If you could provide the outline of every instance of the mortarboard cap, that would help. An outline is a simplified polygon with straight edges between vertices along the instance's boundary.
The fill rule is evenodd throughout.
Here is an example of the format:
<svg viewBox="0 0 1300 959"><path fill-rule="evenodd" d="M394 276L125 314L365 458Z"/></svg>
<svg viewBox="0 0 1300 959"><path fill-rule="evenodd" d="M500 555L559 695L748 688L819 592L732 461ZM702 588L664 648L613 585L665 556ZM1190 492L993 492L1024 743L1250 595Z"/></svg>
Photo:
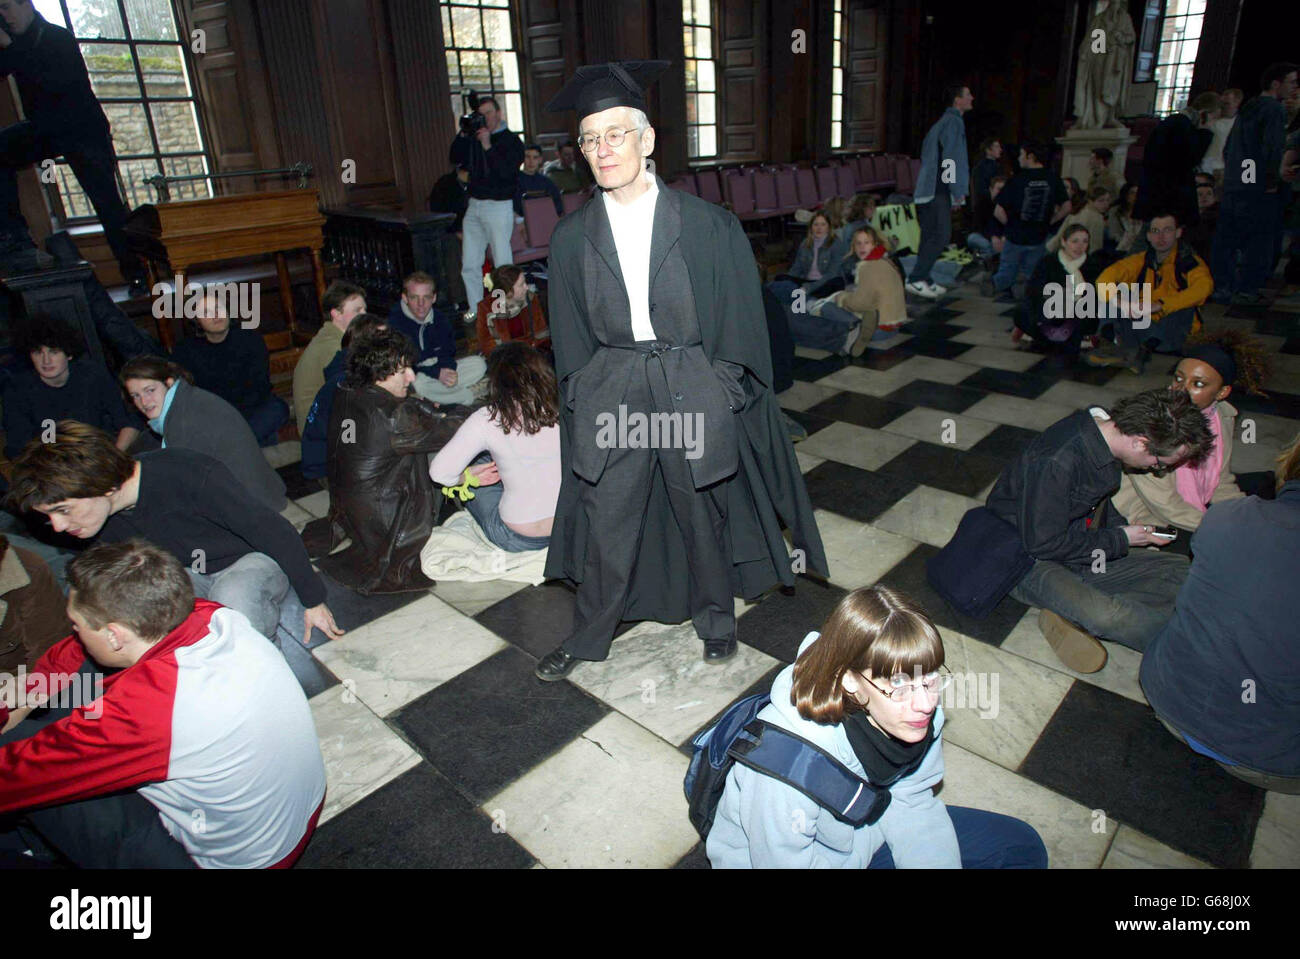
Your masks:
<svg viewBox="0 0 1300 959"><path fill-rule="evenodd" d="M575 111L579 119L604 110L620 106L646 110L645 90L671 62L664 60L614 62L580 67L570 81L545 107L546 112Z"/></svg>

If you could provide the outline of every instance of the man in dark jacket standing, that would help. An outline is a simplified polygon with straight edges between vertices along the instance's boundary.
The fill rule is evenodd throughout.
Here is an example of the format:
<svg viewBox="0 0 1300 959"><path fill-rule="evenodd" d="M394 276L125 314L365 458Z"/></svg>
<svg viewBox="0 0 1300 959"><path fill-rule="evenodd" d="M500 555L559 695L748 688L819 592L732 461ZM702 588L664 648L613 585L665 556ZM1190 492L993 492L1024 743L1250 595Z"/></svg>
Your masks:
<svg viewBox="0 0 1300 959"><path fill-rule="evenodd" d="M709 663L726 660L737 650L733 595L753 597L776 583L794 584L793 568L824 572L827 566L802 478L771 390L771 360L757 273L749 244L735 215L666 186L647 166L656 136L645 115L644 87L668 65L664 60L584 66L546 109L577 111L581 147L596 175L598 194L558 225L551 239L550 320L560 391L563 477L545 573L579 584L573 629L564 643L541 660L535 674L544 681L559 681L581 660L604 660L620 620L646 619L675 623L691 618ZM796 549L793 563L781 532L782 520L791 528Z"/></svg>
<svg viewBox="0 0 1300 959"><path fill-rule="evenodd" d="M0 5L4 27L0 32L0 77L14 76L27 119L0 131L0 256L30 249L31 243L19 203L16 173L32 164L64 155L100 219L106 238L128 283L143 278L142 266L128 252L122 229L128 212L119 195L115 178L117 160L110 134L109 123L90 85L87 69L74 37L66 29L48 24L34 8L31 0L8 0Z"/></svg>
<svg viewBox="0 0 1300 959"><path fill-rule="evenodd" d="M1171 540L1153 535L1153 527L1126 525L1109 500L1120 484L1122 466L1135 470L1163 469L1208 452L1214 442L1204 417L1183 392L1157 388L1120 401L1110 413L1098 407L1072 414L1045 430L1002 473L987 498L987 508L1018 531L1024 549L1036 562L1009 594L1020 602L1042 608L1039 622L1045 637L1066 666L1080 672L1095 672L1105 665L1107 654L1097 636L1140 650L1168 621L1175 597L1187 574L1186 557L1130 547L1163 546Z"/></svg>
<svg viewBox="0 0 1300 959"><path fill-rule="evenodd" d="M462 271L468 306L466 318L472 318L483 295L482 271L487 245L491 244L494 267L513 263L511 240L514 228L514 204L519 167L523 160L523 145L518 135L509 130L495 98L487 97L478 101L475 110L485 121L472 136L461 130L453 141L449 152L451 161L470 170L468 206L463 221Z"/></svg>

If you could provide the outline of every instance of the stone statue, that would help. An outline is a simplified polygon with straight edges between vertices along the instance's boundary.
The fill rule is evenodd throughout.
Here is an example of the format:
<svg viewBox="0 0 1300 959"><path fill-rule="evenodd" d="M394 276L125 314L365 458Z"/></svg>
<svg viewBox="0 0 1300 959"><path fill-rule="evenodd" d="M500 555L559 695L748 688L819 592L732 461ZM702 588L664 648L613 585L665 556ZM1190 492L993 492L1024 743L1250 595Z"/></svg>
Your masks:
<svg viewBox="0 0 1300 959"><path fill-rule="evenodd" d="M1125 107L1132 75L1136 35L1125 0L1099 0L1080 46L1075 94L1076 129L1122 128L1119 116Z"/></svg>

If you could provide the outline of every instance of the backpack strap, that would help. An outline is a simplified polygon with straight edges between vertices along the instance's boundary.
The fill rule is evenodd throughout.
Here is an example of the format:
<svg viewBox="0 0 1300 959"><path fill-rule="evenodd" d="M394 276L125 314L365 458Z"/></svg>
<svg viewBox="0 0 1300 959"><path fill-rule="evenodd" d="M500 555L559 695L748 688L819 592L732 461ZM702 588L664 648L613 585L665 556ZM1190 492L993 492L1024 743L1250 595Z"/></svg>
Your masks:
<svg viewBox="0 0 1300 959"><path fill-rule="evenodd" d="M840 821L856 828L875 823L884 813L892 798L889 789L876 786L857 775L820 747L778 726L757 719L747 725L728 750L728 754L737 762L778 780L801 792Z"/></svg>

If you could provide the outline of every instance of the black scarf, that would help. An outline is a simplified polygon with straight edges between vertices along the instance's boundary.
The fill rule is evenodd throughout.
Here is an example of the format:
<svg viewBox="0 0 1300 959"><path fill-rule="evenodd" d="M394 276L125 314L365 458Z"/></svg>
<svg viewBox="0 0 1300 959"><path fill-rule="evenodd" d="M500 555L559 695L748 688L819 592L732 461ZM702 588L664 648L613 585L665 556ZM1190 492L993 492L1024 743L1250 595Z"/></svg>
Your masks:
<svg viewBox="0 0 1300 959"><path fill-rule="evenodd" d="M915 771L920 765L936 738L932 719L925 738L916 743L905 743L890 736L870 723L867 711L853 711L845 716L843 724L848 740L871 783L878 786L889 786Z"/></svg>

